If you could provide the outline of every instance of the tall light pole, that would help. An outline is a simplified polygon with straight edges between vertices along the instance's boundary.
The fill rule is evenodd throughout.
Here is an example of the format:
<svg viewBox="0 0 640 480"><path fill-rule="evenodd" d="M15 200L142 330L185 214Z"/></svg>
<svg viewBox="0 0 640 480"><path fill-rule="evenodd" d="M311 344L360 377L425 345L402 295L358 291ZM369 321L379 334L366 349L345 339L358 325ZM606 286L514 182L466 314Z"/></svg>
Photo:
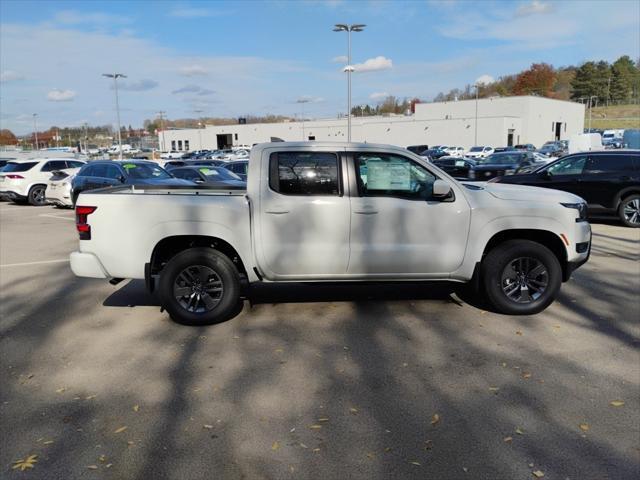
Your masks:
<svg viewBox="0 0 640 480"><path fill-rule="evenodd" d="M115 95L117 118L118 137L119 151L119 159L122 160L122 149L121 134L120 119L119 104L118 93L117 78L127 78L126 75L118 73L106 74L101 74L105 77L109 78L113 78L114 82Z"/></svg>
<svg viewBox="0 0 640 480"><path fill-rule="evenodd" d="M345 24L335 24L333 31L338 32L346 31L348 34L348 64L345 69L348 79L348 111L347 115L348 121L348 126L347 130L348 134L347 138L349 143L351 140L351 75L354 70L353 66L351 64L351 32L362 32L366 24L353 24L349 25Z"/></svg>
<svg viewBox="0 0 640 480"><path fill-rule="evenodd" d="M199 149L201 152L202 148L202 126L203 126L201 117L201 113L203 113L203 110L194 110L194 112L198 114L199 119L198 123L199 131Z"/></svg>
<svg viewBox="0 0 640 480"><path fill-rule="evenodd" d="M164 111L159 111L158 114L160 122L160 130L162 133L162 143L158 146L160 147L162 152L166 151L165 150L165 145L164 124L164 115L167 113Z"/></svg>
<svg viewBox="0 0 640 480"><path fill-rule="evenodd" d="M478 141L477 137L478 133L478 109L479 89L479 85L477 82L475 85L476 89L476 93L475 112L475 131L474 142L474 146L478 146Z"/></svg>
<svg viewBox="0 0 640 480"><path fill-rule="evenodd" d="M37 118L38 114L36 113L33 114L34 126L35 146L35 150L38 150L39 148L38 144L37 125Z"/></svg>
<svg viewBox="0 0 640 480"><path fill-rule="evenodd" d="M305 104L310 102L311 101L307 98L299 98L296 102L296 103L301 104L302 112L302 138L303 142L306 139L305 134L305 121L304 114L305 116L304 110L304 106Z"/></svg>
<svg viewBox="0 0 640 480"><path fill-rule="evenodd" d="M593 105L592 103L593 99L596 99L596 103L597 105L598 96L593 95L589 97L589 133L591 133L591 129L592 111Z"/></svg>

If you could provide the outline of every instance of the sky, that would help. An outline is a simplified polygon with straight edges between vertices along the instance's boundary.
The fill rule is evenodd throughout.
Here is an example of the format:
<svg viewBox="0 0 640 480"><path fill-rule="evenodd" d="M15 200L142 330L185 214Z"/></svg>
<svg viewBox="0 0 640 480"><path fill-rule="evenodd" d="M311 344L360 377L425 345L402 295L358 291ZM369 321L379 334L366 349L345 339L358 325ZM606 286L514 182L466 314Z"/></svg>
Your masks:
<svg viewBox="0 0 640 480"><path fill-rule="evenodd" d="M599 1L471 1L287 0L241 1L51 1L1 0L0 5L0 126L21 135L33 131L33 113L38 115L38 127L114 124L116 119L113 80L103 77L102 73L124 73L128 78L119 80L121 123L138 127L164 110L170 119L276 114L315 118L333 117L346 112L347 90L346 73L347 33L331 31L335 23L366 23L365 31L352 34L353 104L375 103L387 95L431 99L439 92L517 72L539 61L561 66L603 59L611 61L626 53L636 60L640 55L640 2L623 0Z"/></svg>

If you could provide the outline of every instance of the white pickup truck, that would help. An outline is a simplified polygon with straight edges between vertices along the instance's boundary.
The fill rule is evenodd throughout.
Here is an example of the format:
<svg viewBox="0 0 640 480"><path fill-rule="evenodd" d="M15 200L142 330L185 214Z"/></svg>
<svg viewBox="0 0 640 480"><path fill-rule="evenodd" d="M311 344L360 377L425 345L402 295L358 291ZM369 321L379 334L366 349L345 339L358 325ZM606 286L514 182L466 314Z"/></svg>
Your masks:
<svg viewBox="0 0 640 480"><path fill-rule="evenodd" d="M586 262L590 254L591 228L586 219L586 205L580 197L561 191L495 183L460 183L407 149L383 145L308 142L255 145L250 155L247 190L212 190L201 187L118 187L81 193L76 205L76 226L80 235L79 250L71 254L71 268L77 276L111 279L113 284L124 278L145 279L148 289L158 292L161 303L175 321L190 324L214 323L229 318L253 282L444 281L471 283L500 312L511 314L534 314L549 306L574 269Z"/></svg>

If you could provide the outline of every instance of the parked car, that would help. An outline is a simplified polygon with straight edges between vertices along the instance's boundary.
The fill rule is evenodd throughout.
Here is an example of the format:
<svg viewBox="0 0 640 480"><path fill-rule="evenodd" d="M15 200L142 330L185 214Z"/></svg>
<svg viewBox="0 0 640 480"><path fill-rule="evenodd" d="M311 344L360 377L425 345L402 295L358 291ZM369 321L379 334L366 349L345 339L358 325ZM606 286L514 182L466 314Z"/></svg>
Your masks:
<svg viewBox="0 0 640 480"><path fill-rule="evenodd" d="M9 160L7 159L0 159L0 171L2 171L2 170L5 166Z"/></svg>
<svg viewBox="0 0 640 480"><path fill-rule="evenodd" d="M450 156L446 156L432 161L433 164L453 177L457 179L467 179L469 176L469 170L476 165L476 161L468 158L461 158Z"/></svg>
<svg viewBox="0 0 640 480"><path fill-rule="evenodd" d="M35 206L46 205L45 193L48 181L53 171L62 170L69 168L77 168L85 165L85 161L70 159L52 159L33 158L35 159L13 160L8 162L0 173L0 195L16 203L22 203L27 202Z"/></svg>
<svg viewBox="0 0 640 480"><path fill-rule="evenodd" d="M448 155L446 151L440 149L432 148L434 149L429 149L424 151L420 153L420 156L425 157L432 161L434 160Z"/></svg>
<svg viewBox="0 0 640 480"><path fill-rule="evenodd" d="M51 177L49 178L45 192L45 202L60 208L69 207L73 206L71 191L72 187L72 181L74 177L80 169L80 167L75 168L53 171Z"/></svg>
<svg viewBox="0 0 640 480"><path fill-rule="evenodd" d="M527 143L529 144L519 144L515 146L515 149L518 150L530 151L532 152L536 150L535 146L533 144Z"/></svg>
<svg viewBox="0 0 640 480"><path fill-rule="evenodd" d="M494 153L494 149L492 147L484 146L474 146L469 149L466 155L469 158L477 159L480 158L484 158L493 153Z"/></svg>
<svg viewBox="0 0 640 480"><path fill-rule="evenodd" d="M160 156L161 159L180 159L185 153L184 151L180 151L172 150L168 152L162 152Z"/></svg>
<svg viewBox="0 0 640 480"><path fill-rule="evenodd" d="M223 188L246 189L246 182L237 175L226 168L220 167L201 165L175 168L170 172L173 176L199 184L215 188Z"/></svg>
<svg viewBox="0 0 640 480"><path fill-rule="evenodd" d="M550 157L557 157L561 156L564 152L564 148L560 143L553 141L555 142L548 142L544 144L541 148L536 151L543 155Z"/></svg>
<svg viewBox="0 0 640 480"><path fill-rule="evenodd" d="M81 193L76 209L76 225L80 238L80 249L70 255L71 270L78 276L119 280L126 278L144 279L150 291L157 290L159 301L174 320L192 325L224 321L236 312L246 284L265 282L380 281L433 280L480 283L483 295L497 311L507 314L533 314L541 311L554 301L562 283L589 257L591 229L583 214L586 208L580 197L564 192L488 183L482 186L460 183L402 147L348 143L349 158L343 158L345 143L278 142L258 144L251 152L247 190L209 195L183 187L108 190Z"/></svg>
<svg viewBox="0 0 640 480"><path fill-rule="evenodd" d="M636 228L640 227L640 150L618 151L607 151L578 153L565 156L526 175L516 175L495 179L495 182L543 187L566 191L584 198L591 213L616 213L623 225Z"/></svg>
<svg viewBox="0 0 640 480"><path fill-rule="evenodd" d="M418 155L422 152L429 149L429 145L410 145L412 146L407 146L406 149Z"/></svg>
<svg viewBox="0 0 640 480"><path fill-rule="evenodd" d="M476 164L469 169L469 179L480 180L485 181L498 176L511 175L523 170L541 165L535 161L532 152L513 151L515 152L510 152L494 153L485 158L476 159Z"/></svg>
<svg viewBox="0 0 640 480"><path fill-rule="evenodd" d="M248 172L248 160L240 160L236 161L231 161L223 164L224 168L226 168L237 175L243 180L246 181Z"/></svg>
<svg viewBox="0 0 640 480"><path fill-rule="evenodd" d="M192 182L176 178L152 161L110 161L93 161L83 167L72 180L72 203L76 205L76 200L81 193L85 191L113 186L126 185L134 185L193 186Z"/></svg>
<svg viewBox="0 0 640 480"><path fill-rule="evenodd" d="M449 156L460 157L464 156L465 150L463 147L448 146L450 147L446 147L443 149Z"/></svg>

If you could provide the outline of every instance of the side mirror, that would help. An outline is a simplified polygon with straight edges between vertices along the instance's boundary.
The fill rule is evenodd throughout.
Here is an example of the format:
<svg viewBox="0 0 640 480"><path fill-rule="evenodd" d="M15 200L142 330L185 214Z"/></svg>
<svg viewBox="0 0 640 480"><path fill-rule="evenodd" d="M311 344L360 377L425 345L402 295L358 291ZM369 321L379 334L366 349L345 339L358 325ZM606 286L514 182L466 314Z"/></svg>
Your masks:
<svg viewBox="0 0 640 480"><path fill-rule="evenodd" d="M126 180L124 176L122 175L121 175L117 177L117 180L121 183L125 183L125 179Z"/></svg>
<svg viewBox="0 0 640 480"><path fill-rule="evenodd" d="M540 172L540 174L539 174L542 178L549 179L553 176L552 175L548 170L543 170L545 171Z"/></svg>
<svg viewBox="0 0 640 480"><path fill-rule="evenodd" d="M197 178L193 180L195 184L200 184L204 183L204 180L200 178Z"/></svg>
<svg viewBox="0 0 640 480"><path fill-rule="evenodd" d="M451 191L451 187L449 183L440 179L436 179L433 185L433 197L445 197L449 195Z"/></svg>

